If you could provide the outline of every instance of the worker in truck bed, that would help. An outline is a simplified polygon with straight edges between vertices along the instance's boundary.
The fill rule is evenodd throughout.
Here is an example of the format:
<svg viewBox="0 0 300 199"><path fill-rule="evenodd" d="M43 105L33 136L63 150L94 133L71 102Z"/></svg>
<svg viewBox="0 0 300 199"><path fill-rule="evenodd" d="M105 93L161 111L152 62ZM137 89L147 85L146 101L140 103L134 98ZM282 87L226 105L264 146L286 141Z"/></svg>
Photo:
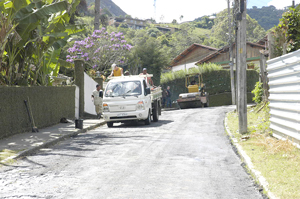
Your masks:
<svg viewBox="0 0 300 199"><path fill-rule="evenodd" d="M109 78L113 76L115 77L118 76L123 76L123 68L119 67L115 64L112 64L112 71L110 75L109 74Z"/></svg>
<svg viewBox="0 0 300 199"><path fill-rule="evenodd" d="M151 77L147 77L147 83L152 86L154 87L154 85ZM143 68L143 72L139 74L142 75L148 75L147 70L147 68Z"/></svg>

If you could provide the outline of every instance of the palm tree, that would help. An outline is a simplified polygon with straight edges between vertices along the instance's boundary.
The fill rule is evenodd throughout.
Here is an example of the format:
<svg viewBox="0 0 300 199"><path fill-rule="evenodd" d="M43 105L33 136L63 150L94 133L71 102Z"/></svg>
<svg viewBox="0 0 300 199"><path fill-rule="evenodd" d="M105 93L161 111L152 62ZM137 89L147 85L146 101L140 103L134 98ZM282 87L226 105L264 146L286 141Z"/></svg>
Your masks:
<svg viewBox="0 0 300 199"><path fill-rule="evenodd" d="M182 14L180 17L180 20L181 22L184 16Z"/></svg>

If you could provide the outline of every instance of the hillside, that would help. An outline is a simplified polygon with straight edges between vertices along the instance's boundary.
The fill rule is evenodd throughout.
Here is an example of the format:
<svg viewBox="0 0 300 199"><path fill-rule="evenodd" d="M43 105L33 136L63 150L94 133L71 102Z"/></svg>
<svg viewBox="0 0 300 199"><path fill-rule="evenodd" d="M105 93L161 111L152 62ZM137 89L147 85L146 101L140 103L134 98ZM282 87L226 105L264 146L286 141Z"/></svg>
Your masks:
<svg viewBox="0 0 300 199"><path fill-rule="evenodd" d="M118 6L111 0L101 0L100 3L100 5L102 9L106 8L113 16L124 16L128 14L126 13ZM90 6L90 5L95 3L95 0L86 0L88 6Z"/></svg>
<svg viewBox="0 0 300 199"><path fill-rule="evenodd" d="M275 8L277 7L271 6L259 8L255 6L251 7L253 8L247 9L247 13L251 18L256 20L262 28L267 31L268 30L273 27L278 25L279 21L282 17L282 14L288 10L279 10ZM205 28L209 29L212 28L213 23L214 21L209 17L211 16L201 16L203 17L196 18L194 21L197 27ZM208 23L212 20L211 24Z"/></svg>
<svg viewBox="0 0 300 199"><path fill-rule="evenodd" d="M259 8L258 8L254 6L253 8L249 9L247 9L247 14L252 18L258 21L259 24L266 30L268 30L273 27L278 25L280 17L281 18L282 18L282 14L288 10L279 10L275 8L277 7L271 6Z"/></svg>

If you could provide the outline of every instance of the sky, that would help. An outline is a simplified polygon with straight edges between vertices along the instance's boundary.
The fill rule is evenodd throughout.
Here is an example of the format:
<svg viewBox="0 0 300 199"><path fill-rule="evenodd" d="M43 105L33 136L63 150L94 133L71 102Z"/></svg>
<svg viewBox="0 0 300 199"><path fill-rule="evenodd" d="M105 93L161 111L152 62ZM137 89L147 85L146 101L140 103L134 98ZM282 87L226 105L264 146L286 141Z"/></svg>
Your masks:
<svg viewBox="0 0 300 199"><path fill-rule="evenodd" d="M176 19L178 23L186 21L192 21L197 18L207 15L209 16L215 13L217 13L227 8L227 0L111 0L116 4L124 11L129 15L130 15L134 18L145 19L155 18L156 22L164 22L169 23ZM247 7L252 9L252 6L256 6L259 8L272 5L279 9L283 9L284 7L292 5L292 0L247 0ZM295 0L296 5L300 3L300 0ZM154 7L154 1L156 1L156 10ZM181 15L184 17L180 20ZM229 0L232 2L234 0Z"/></svg>

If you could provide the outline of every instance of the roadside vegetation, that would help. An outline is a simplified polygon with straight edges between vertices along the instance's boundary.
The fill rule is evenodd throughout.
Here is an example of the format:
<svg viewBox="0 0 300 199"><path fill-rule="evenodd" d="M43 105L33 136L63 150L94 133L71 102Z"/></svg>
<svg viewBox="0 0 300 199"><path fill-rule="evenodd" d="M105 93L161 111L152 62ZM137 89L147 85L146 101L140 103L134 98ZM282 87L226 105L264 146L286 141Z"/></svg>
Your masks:
<svg viewBox="0 0 300 199"><path fill-rule="evenodd" d="M248 108L248 134L242 135L238 133L238 117L237 112L232 112L227 114L227 124L231 132L238 141L239 144L251 159L256 170L260 171L267 181L269 185L270 190L276 197L284 199L295 199L300 198L300 191L299 187L300 181L300 150L289 141L285 140L278 140L272 136L272 131L269 126L270 125L269 118L269 111L268 104L262 101L260 104Z"/></svg>
<svg viewBox="0 0 300 199"><path fill-rule="evenodd" d="M202 65L197 67L192 68L188 70L181 70L173 72L172 71L164 73L161 74L161 83L165 83L176 80L177 79L184 78L187 74L196 73L200 73L202 74L208 72L220 70L222 69L222 67L218 65L210 63L206 63Z"/></svg>
<svg viewBox="0 0 300 199"><path fill-rule="evenodd" d="M3 149L5 150L1 150L0 153L0 162L4 160L17 154L17 151L7 150L9 149ZM5 162L6 163L11 163L15 161L14 159L10 159ZM0 165L1 167L1 163Z"/></svg>
<svg viewBox="0 0 300 199"><path fill-rule="evenodd" d="M125 22L116 27L109 25L108 20L111 15L109 8L101 11L99 30L103 30L104 35L98 35L97 45L102 44L107 45L107 49L96 49L90 39L95 31L94 22L95 17L94 12L95 1L75 0L58 0L53 3L43 0L38 3L20 0L13 1L5 0L0 3L1 16L0 21L0 30L7 30L0 33L0 41L1 45L0 52L0 85L39 86L51 86L54 77L60 73L71 77L74 69L73 60L77 58L78 50L86 49L82 54L82 58L86 59L85 71L89 74L93 74L97 71L101 71L106 75L110 73L110 65L114 62L119 63L124 70L128 70L132 74L138 74L143 67L147 67L149 73L154 74L153 80L156 85L160 85L160 74L169 67L170 61L194 43L220 48L228 45L228 38L224 32L227 28L227 11L216 14L216 19L205 16L189 23L180 23L185 16L180 16L180 20L174 20L173 23L164 24L148 23L144 29L136 30L129 28ZM247 18L250 27L256 27L247 29L247 36L255 41L265 36L265 32L254 19ZM168 27L177 27L176 31L162 32L155 26ZM115 38L105 38L116 34L122 39L118 42ZM81 43L85 48L74 48ZM50 20L43 20L50 14ZM121 46L126 51L120 51ZM123 18L132 18L127 15ZM101 53L101 58L97 53Z"/></svg>

